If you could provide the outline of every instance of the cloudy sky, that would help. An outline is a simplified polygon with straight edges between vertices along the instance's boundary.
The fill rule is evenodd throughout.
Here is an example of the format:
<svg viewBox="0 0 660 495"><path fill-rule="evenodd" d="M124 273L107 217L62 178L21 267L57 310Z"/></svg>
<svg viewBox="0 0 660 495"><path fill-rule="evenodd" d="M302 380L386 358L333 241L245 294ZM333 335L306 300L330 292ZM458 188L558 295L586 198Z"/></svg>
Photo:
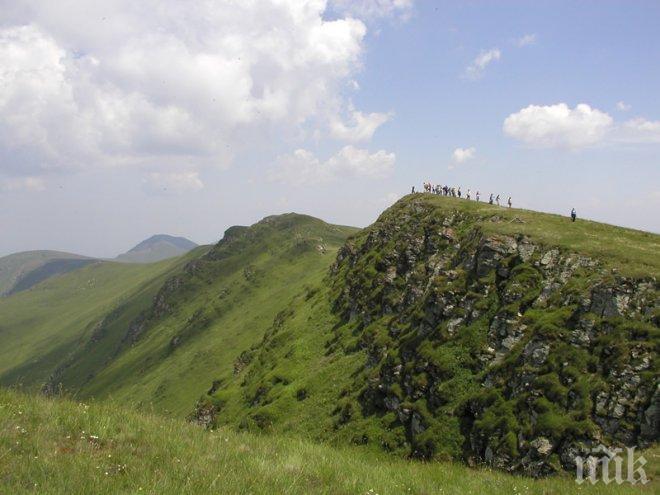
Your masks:
<svg viewBox="0 0 660 495"><path fill-rule="evenodd" d="M199 243L216 242L229 225L253 223L266 215L291 211L311 214L336 223L365 226L397 198L425 179L513 197L514 206L567 214L573 206L581 216L660 233L660 2L562 1L282 0L157 0L59 1L0 0L0 255L28 249L57 249L99 256L113 256L156 232L183 235Z"/></svg>

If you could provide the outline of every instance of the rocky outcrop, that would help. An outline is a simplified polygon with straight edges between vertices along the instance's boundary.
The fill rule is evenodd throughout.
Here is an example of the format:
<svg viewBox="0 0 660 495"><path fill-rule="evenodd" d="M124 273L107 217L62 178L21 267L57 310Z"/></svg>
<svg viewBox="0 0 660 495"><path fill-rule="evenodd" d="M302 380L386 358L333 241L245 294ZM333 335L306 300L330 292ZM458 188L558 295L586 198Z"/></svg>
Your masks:
<svg viewBox="0 0 660 495"><path fill-rule="evenodd" d="M380 442L388 450L407 451L412 457L458 457L508 470L539 476L574 467L575 456L584 455L596 444L646 446L659 439L660 414L657 347L660 343L658 327L658 282L653 278L629 278L612 272L595 259L543 245L523 235L486 234L468 214L457 211L441 215L422 203L411 202L395 215L386 215L342 248L331 270L334 309L359 338L353 349L367 351L363 371L336 410L338 429L360 428L354 413L346 415L346 404L357 401L363 418L377 421L383 431Z"/></svg>

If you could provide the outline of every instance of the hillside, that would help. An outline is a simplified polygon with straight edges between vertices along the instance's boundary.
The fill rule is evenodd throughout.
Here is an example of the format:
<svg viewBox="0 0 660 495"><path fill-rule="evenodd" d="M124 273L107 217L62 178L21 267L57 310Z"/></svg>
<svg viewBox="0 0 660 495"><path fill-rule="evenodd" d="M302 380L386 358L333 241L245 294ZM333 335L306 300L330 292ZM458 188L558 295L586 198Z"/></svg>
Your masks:
<svg viewBox="0 0 660 495"><path fill-rule="evenodd" d="M511 210L467 201L420 194L406 197L384 213L376 223L347 240L325 281L291 301L273 322L261 343L237 356L233 374L220 370L209 394L197 405L196 420L209 426L226 425L255 431L296 432L331 442L363 444L372 449L426 459L455 459L538 476L574 467L574 458L600 443L648 446L658 440L660 424L658 298L658 243L660 236L589 222L570 223L566 218L515 209Z"/></svg>
<svg viewBox="0 0 660 495"><path fill-rule="evenodd" d="M192 420L207 426L302 436L336 445L359 444L372 453L440 461L455 460L538 476L574 469L574 459L598 444L650 446L659 439L660 397L658 390L658 251L660 236L586 221L572 223L563 217L417 193L402 199L362 232L298 214L268 217L250 227L231 227L213 248L199 248L176 260L149 265L111 264L113 269L92 266L51 280L0 302L0 311L12 317L0 322L0 337L9 344L0 353L0 384L23 383L53 394L61 390L83 401L92 398L112 399L135 408ZM101 292L84 291L85 281L95 269L104 275Z"/></svg>
<svg viewBox="0 0 660 495"><path fill-rule="evenodd" d="M183 237L178 237L162 234L157 234L141 242L125 253L117 256L116 261L135 263L149 263L161 261L166 259L183 255L197 247L197 244Z"/></svg>
<svg viewBox="0 0 660 495"><path fill-rule="evenodd" d="M140 304L140 297L151 297L163 283L163 278L168 272L187 260L183 259L147 265L130 265L112 262L98 262L69 273L42 282L28 291L18 293L0 300L0 385L20 385L28 389L39 390L52 374L81 342L86 342L93 333L94 326L105 314L122 305Z"/></svg>
<svg viewBox="0 0 660 495"><path fill-rule="evenodd" d="M108 277L133 288L111 303L104 302L102 311L96 302L94 312L88 310L94 299L75 301L68 296L72 315L80 312L86 315L83 325L70 336L71 326L64 329L47 326L50 343L55 349L40 359L50 364L44 366L33 357L22 359L22 365L0 374L1 383L10 384L20 379L24 384L43 385L46 392L55 392L61 388L79 397L114 397L143 408L154 409L183 417L189 413L195 402L209 387L219 370L230 372L236 355L258 342L276 315L293 296L304 291L305 287L319 284L345 240L355 229L330 225L308 216L289 214L264 219L251 227L231 227L218 244L203 254L196 250L177 260L175 265L139 265L117 264ZM4 332L9 344L21 334L20 343L28 342L37 332L32 328L25 330L33 315L28 316L27 307L44 307L44 303L32 295L6 302L6 310L24 318L8 321ZM35 344L34 357L44 353L43 348ZM139 285L123 278L142 280Z"/></svg>
<svg viewBox="0 0 660 495"><path fill-rule="evenodd" d="M186 265L183 270L167 280L149 306L127 325L121 327L121 344L112 361L106 366L93 372L94 377L82 384L76 381L85 374L73 365L64 374L61 381L67 389L77 390L80 397L112 397L140 407L157 410L184 417L199 396L208 389L219 372L231 371L236 356L259 341L270 324L286 302L308 286L320 283L344 241L355 229L330 225L317 219L303 215L290 214L266 218L251 227L231 227L221 241L204 256ZM106 339L102 338L82 354L107 351ZM112 339L113 332L107 331L107 339Z"/></svg>
<svg viewBox="0 0 660 495"><path fill-rule="evenodd" d="M486 470L476 470L449 463L434 464L409 462L378 456L357 448L332 448L289 437L253 435L222 429L209 433L193 425L148 414L140 414L109 404L87 404L22 395L0 389L0 493L79 494L152 493L161 495L186 493L255 494L425 494L512 493L529 494L574 493L578 487L570 477L539 480L524 479ZM585 494L641 494L657 492L657 482L643 487L590 485L579 486L579 492ZM657 474L648 470L649 475L657 479Z"/></svg>
<svg viewBox="0 0 660 495"><path fill-rule="evenodd" d="M98 260L79 255L63 252L43 250L45 251L31 251L16 253L0 258L0 297L25 290L50 277L68 272L92 263Z"/></svg>

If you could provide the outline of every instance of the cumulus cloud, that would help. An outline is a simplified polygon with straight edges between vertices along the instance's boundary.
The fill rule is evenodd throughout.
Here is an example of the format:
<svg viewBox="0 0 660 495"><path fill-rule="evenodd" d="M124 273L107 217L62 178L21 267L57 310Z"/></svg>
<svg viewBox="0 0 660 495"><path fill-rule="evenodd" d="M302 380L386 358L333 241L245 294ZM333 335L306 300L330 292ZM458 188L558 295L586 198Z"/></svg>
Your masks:
<svg viewBox="0 0 660 495"><path fill-rule="evenodd" d="M469 79L478 79L482 76L484 71L489 64L500 59L501 57L501 52L497 47L489 50L481 52L465 70L465 76Z"/></svg>
<svg viewBox="0 0 660 495"><path fill-rule="evenodd" d="M396 160L395 154L380 150L374 153L348 145L341 149L334 155L324 161L319 160L313 153L304 149L297 149L292 153L278 157L275 167L269 172L269 178L274 181L284 182L293 185L304 185L328 182L343 178L355 177L370 178L384 178L391 174Z"/></svg>
<svg viewBox="0 0 660 495"><path fill-rule="evenodd" d="M530 105L506 117L502 128L507 135L535 147L576 149L601 144L615 145L620 144L633 144L660 143L660 121L653 121L639 117L620 123L615 122L611 115L583 103L571 108L563 102L558 104L545 106Z"/></svg>
<svg viewBox="0 0 660 495"><path fill-rule="evenodd" d="M347 13L356 17L366 19L371 19L383 17L394 17L406 20L410 18L414 4L413 0L330 0L331 5L336 12Z"/></svg>
<svg viewBox="0 0 660 495"><path fill-rule="evenodd" d="M476 154L476 148L472 147L468 148L461 148L459 147L454 150L451 157L451 163L450 168L453 168L453 165L461 164L474 158Z"/></svg>
<svg viewBox="0 0 660 495"><path fill-rule="evenodd" d="M334 118L330 124L330 131L332 136L338 139L350 142L358 142L370 140L377 129L392 118L392 113L364 113L353 109L350 113L349 122L345 123L338 117Z"/></svg>
<svg viewBox="0 0 660 495"><path fill-rule="evenodd" d="M532 146L550 147L578 148L595 144L601 141L612 127L614 121L608 114L583 103L571 109L564 103L546 106L530 105L508 116L505 120L503 126L505 134Z"/></svg>
<svg viewBox="0 0 660 495"><path fill-rule="evenodd" d="M631 105L628 104L623 101L619 101L616 105L616 108L621 111L627 111L631 109Z"/></svg>
<svg viewBox="0 0 660 495"><path fill-rule="evenodd" d="M0 179L0 191L7 192L25 191L32 192L39 192L46 189L44 180L39 177L14 177L10 178Z"/></svg>
<svg viewBox="0 0 660 495"><path fill-rule="evenodd" d="M299 2L268 0L258 2L147 0L139 2L124 0L91 3L84 0L61 2L18 0L0 24L0 172L33 176L51 170L102 165L161 165L166 169L206 164L224 166L249 142L267 146L268 136L294 139L311 131L367 140L384 120L386 114L353 112L347 124L337 124L337 116L350 105L341 95L360 69L366 26L353 15L328 20L325 1ZM364 2L364 12L396 13L405 11L410 1Z"/></svg>
<svg viewBox="0 0 660 495"><path fill-rule="evenodd" d="M515 40L515 42L516 46L521 47L522 47L534 44L536 42L537 36L536 34L525 34L525 35Z"/></svg>
<svg viewBox="0 0 660 495"><path fill-rule="evenodd" d="M174 195L201 190L205 186L199 177L199 173L195 171L181 171L179 172L152 172L147 174L143 179L143 183L144 189L148 192L158 194Z"/></svg>

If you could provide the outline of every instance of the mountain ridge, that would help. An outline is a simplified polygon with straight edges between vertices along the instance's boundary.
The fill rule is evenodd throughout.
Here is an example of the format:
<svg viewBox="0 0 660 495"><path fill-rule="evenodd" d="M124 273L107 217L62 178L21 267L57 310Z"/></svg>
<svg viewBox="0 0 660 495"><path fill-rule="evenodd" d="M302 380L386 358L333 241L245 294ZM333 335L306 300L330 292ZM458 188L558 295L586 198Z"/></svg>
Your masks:
<svg viewBox="0 0 660 495"><path fill-rule="evenodd" d="M458 459L540 477L575 467L575 459L604 440L610 445L649 445L658 440L660 417L657 351L659 344L657 293L658 260L649 249L660 237L590 222L575 225L565 218L428 195L410 195L391 207L370 227L347 239L322 286L284 307L260 343L238 356L235 376L218 380L198 405L192 419L208 426L227 425L251 430L279 432L298 431L326 441L359 443L400 455L429 459ZM613 237L606 244L592 242L594 233Z"/></svg>
<svg viewBox="0 0 660 495"><path fill-rule="evenodd" d="M124 290L111 305L89 317L76 341L72 340L46 380L45 392L64 391L79 399L112 398L141 410L190 419L206 426L299 435L336 444L355 443L396 456L439 460L452 459L541 477L565 469L598 440L644 446L657 441L659 422L658 363L657 255L660 236L586 221L572 223L564 217L424 194L404 196L364 230L333 225L302 214L269 216L250 226L231 226L217 245L191 253ZM33 374L32 386L42 385L44 373L31 372L29 360L23 369ZM3 329L0 322L0 332L19 334L23 324ZM0 374L6 384L18 374ZM68 273L57 283L76 278Z"/></svg>

